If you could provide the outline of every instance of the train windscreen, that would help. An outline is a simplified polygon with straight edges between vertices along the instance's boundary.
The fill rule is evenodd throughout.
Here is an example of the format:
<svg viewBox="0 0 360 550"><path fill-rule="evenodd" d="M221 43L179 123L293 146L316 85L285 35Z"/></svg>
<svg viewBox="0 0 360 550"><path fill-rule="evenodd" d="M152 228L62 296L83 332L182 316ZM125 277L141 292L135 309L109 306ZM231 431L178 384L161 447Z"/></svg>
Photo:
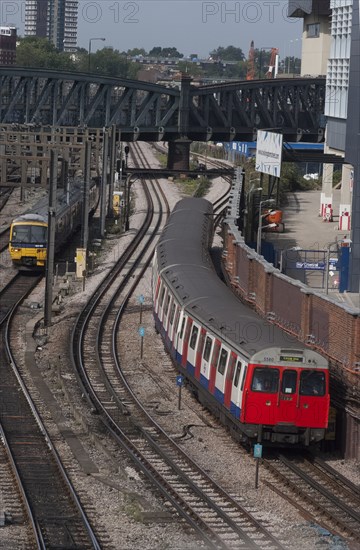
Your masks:
<svg viewBox="0 0 360 550"><path fill-rule="evenodd" d="M43 226L20 225L18 226L14 226L12 234L12 245L21 244L41 244L46 243L47 228Z"/></svg>

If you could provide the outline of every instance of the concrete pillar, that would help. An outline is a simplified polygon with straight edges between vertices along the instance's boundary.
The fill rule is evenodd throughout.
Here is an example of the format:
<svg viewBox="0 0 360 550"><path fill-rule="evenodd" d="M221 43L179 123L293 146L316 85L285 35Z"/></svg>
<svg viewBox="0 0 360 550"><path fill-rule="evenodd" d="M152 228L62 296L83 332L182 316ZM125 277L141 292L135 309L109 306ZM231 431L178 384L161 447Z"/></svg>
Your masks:
<svg viewBox="0 0 360 550"><path fill-rule="evenodd" d="M322 188L320 204L320 215L324 221L332 221L333 199L332 195L333 175L333 164L323 164L323 171Z"/></svg>
<svg viewBox="0 0 360 550"><path fill-rule="evenodd" d="M360 7L359 2L353 2L351 38L350 64L346 131L346 139L345 158L354 168L352 207L351 218L351 250L349 280L349 288L350 292L359 292L360 286L360 176L360 127L359 106L360 84Z"/></svg>
<svg viewBox="0 0 360 550"><path fill-rule="evenodd" d="M183 140L177 140L173 142L168 142L168 152L167 167L168 169L189 170L190 148L191 140L181 139Z"/></svg>
<svg viewBox="0 0 360 550"><path fill-rule="evenodd" d="M348 164L344 164L342 168L341 193L339 211L339 230L350 231L351 227L351 210L352 194L353 180L354 174L352 166Z"/></svg>
<svg viewBox="0 0 360 550"><path fill-rule="evenodd" d="M179 111L178 126L179 134L183 137L188 137L189 125L190 104L191 100L190 93L192 77L187 74L183 73L181 79L180 98Z"/></svg>

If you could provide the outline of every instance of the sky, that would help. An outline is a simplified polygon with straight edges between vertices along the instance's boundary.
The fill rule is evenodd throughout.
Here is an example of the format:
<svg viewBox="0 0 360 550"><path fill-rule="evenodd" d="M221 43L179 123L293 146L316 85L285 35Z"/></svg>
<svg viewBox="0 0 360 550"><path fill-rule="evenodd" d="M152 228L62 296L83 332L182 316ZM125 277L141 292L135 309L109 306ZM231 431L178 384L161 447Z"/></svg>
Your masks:
<svg viewBox="0 0 360 550"><path fill-rule="evenodd" d="M199 58L208 58L209 52L221 46L226 47L230 45L241 48L247 58L251 40L254 40L255 48L279 47L280 59L292 54L300 58L301 46L302 20L287 17L288 0L239 0L235 1L173 0L79 0L78 21L78 46L88 49L89 39L98 37L107 39L103 41L92 41L91 51L107 46L122 51L138 47L149 51L155 46L174 47L186 57L196 53ZM0 25L15 24L18 28L18 34L24 35L25 0L0 0Z"/></svg>

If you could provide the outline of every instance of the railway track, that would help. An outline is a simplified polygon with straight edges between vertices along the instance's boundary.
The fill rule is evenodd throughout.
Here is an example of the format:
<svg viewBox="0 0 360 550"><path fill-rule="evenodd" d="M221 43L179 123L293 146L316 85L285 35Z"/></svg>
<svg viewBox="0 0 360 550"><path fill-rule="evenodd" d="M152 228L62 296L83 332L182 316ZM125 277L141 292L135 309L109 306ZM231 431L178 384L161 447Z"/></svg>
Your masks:
<svg viewBox="0 0 360 550"><path fill-rule="evenodd" d="M29 274L23 274L17 273L0 291L0 326L1 328L17 303L26 298L39 282L42 276Z"/></svg>
<svg viewBox="0 0 360 550"><path fill-rule="evenodd" d="M157 187L148 185L151 216L147 215L144 224L132 244L132 250L123 255L107 281L101 284L79 317L72 335L73 360L86 394L120 447L125 450L139 468L173 507L174 511L188 523L209 548L282 548L281 543L235 500L220 487L175 444L139 403L126 380L126 366L121 366L118 351L118 336L121 332L121 319L130 296L134 291L152 256L150 241L156 235L167 216L163 212L167 210L163 197L159 197Z"/></svg>
<svg viewBox="0 0 360 550"><path fill-rule="evenodd" d="M0 234L0 253L6 250L8 246L9 242L10 234L10 229L8 226L7 228L1 231Z"/></svg>
<svg viewBox="0 0 360 550"><path fill-rule="evenodd" d="M87 549L100 548L69 479L53 446L39 415L34 401L28 392L21 366L17 364L10 344L18 341L19 328L17 324L16 309L34 288L42 277L17 274L0 294L1 311L0 384L0 408L1 438L7 454L9 466L15 479L22 500L26 537L31 548L82 548Z"/></svg>
<svg viewBox="0 0 360 550"><path fill-rule="evenodd" d="M360 541L360 488L352 483L329 465L319 458L308 455L295 456L290 454L278 456L276 461L264 460L264 466L281 482L276 485L265 480L263 482L298 509L306 518L316 523L336 535L343 537L352 542L359 545Z"/></svg>

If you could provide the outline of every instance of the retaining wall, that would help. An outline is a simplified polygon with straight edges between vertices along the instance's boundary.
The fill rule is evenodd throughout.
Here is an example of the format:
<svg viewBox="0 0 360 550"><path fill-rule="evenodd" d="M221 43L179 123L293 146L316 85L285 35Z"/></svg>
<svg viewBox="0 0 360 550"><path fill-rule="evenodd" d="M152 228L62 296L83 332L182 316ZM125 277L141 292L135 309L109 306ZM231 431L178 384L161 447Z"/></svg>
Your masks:
<svg viewBox="0 0 360 550"><path fill-rule="evenodd" d="M328 358L330 363L332 404L345 413L338 415L338 428L342 433L340 439L345 457L360 458L360 310L352 308L343 303L338 302L330 296L322 294L298 281L286 276L246 245L242 236L235 222L239 214L239 206L238 191L235 186L231 194L227 216L224 222L224 248L222 261L225 274L229 284L242 300L247 302L262 316L284 329Z"/></svg>

